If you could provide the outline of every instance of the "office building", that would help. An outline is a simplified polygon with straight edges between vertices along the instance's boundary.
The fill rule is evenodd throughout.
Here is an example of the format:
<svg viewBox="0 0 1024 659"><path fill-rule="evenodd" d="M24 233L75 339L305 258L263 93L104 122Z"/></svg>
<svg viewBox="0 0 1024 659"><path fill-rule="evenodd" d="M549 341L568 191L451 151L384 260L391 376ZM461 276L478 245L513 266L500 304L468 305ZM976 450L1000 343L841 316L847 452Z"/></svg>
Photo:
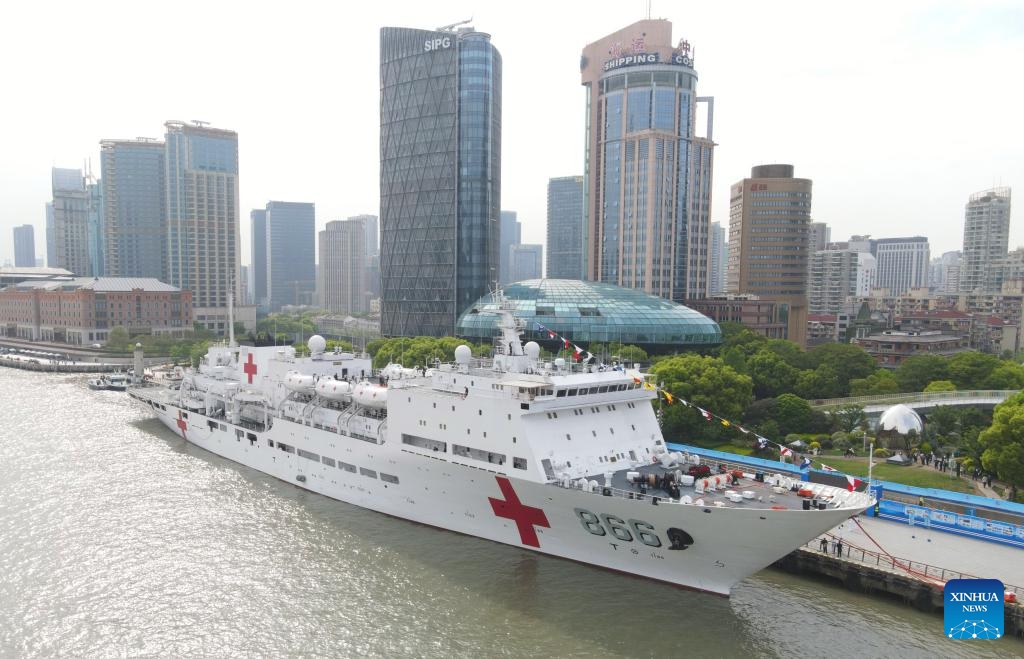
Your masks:
<svg viewBox="0 0 1024 659"><path fill-rule="evenodd" d="M963 240L963 252L959 284L961 292L999 292L998 272L988 267L994 262L1006 257L1008 250L1009 229L1011 208L1011 190L1007 186L979 192L971 195L965 209L965 218Z"/></svg>
<svg viewBox="0 0 1024 659"><path fill-rule="evenodd" d="M253 294L253 303L259 307L266 308L268 301L266 251L266 209L254 209L250 212L251 234L251 271Z"/></svg>
<svg viewBox="0 0 1024 659"><path fill-rule="evenodd" d="M90 211L92 207L92 195L86 184L86 180L81 170L74 169L52 168L52 191L54 262L50 266L68 270L79 276L95 276L93 262L90 252Z"/></svg>
<svg viewBox="0 0 1024 659"><path fill-rule="evenodd" d="M730 195L730 218L727 275L727 289L730 294L750 294L779 302L782 307L782 319L787 325L787 339L806 346L809 230L812 195L812 180L794 177L794 166L785 164L753 166L750 177L732 185Z"/></svg>
<svg viewBox="0 0 1024 659"><path fill-rule="evenodd" d="M503 285L517 280L512 275L511 247L521 245L521 224L517 219L517 213L513 211L502 210L500 214L499 270L499 280Z"/></svg>
<svg viewBox="0 0 1024 659"><path fill-rule="evenodd" d="M28 223L24 225L17 226L13 229L14 263L14 267L32 267L36 265L34 235L34 227Z"/></svg>
<svg viewBox="0 0 1024 659"><path fill-rule="evenodd" d="M270 311L278 311L284 306L311 305L315 282L315 207L314 203L271 201L266 204L266 274Z"/></svg>
<svg viewBox="0 0 1024 659"><path fill-rule="evenodd" d="M165 190L165 151L163 141L142 138L134 140L102 140L100 153L102 190L100 231L102 248L96 252L102 254L103 270L107 276L166 279L166 229L164 220Z"/></svg>
<svg viewBox="0 0 1024 659"><path fill-rule="evenodd" d="M355 216L349 217L348 220L357 220L363 222L365 235L365 248L364 252L368 263L372 259L379 257L379 220L378 216L370 214L363 214Z"/></svg>
<svg viewBox="0 0 1024 659"><path fill-rule="evenodd" d="M366 223L360 216L346 221L332 221L327 223L325 230L319 231L319 276L321 305L330 313L356 314L368 311L368 293L365 279L366 271Z"/></svg>
<svg viewBox="0 0 1024 659"><path fill-rule="evenodd" d="M931 260L929 267L929 287L935 293L957 293L959 289L959 283L962 254L959 250L944 253L940 256Z"/></svg>
<svg viewBox="0 0 1024 659"><path fill-rule="evenodd" d="M583 197L584 191L584 180L582 176L570 176L549 179L547 193L547 249L546 276L555 279L583 279L585 275L583 261L584 226L585 221Z"/></svg>
<svg viewBox="0 0 1024 659"><path fill-rule="evenodd" d="M45 203L45 229L46 257L45 262L46 266L52 268L56 267L56 233L53 202L51 201Z"/></svg>
<svg viewBox="0 0 1024 659"><path fill-rule="evenodd" d="M499 236L501 137L501 58L489 35L469 28L436 31L386 27L381 30L380 62L381 110L380 198L382 306L381 332L387 336L411 335L452 336L458 315L486 293L499 274Z"/></svg>
<svg viewBox="0 0 1024 659"><path fill-rule="evenodd" d="M167 237L167 278L170 285L191 291L195 321L209 329L223 334L227 334L229 294L240 301L239 251L240 245L238 200L239 196L238 137L234 131L212 128L201 122L167 121L166 132L165 176Z"/></svg>
<svg viewBox="0 0 1024 659"><path fill-rule="evenodd" d="M587 279L636 289L679 302L707 297L708 288L711 187L714 144L712 140L713 98L696 96L697 76L689 42L680 39L674 46L670 21L642 20L584 47L581 63L581 79L587 93L587 144L585 152L586 227L584 259ZM706 111L706 123L699 137L695 126L699 103Z"/></svg>
<svg viewBox="0 0 1024 659"><path fill-rule="evenodd" d="M877 261L877 270L875 287L888 290L890 295L897 296L914 288L928 287L928 267L930 259L929 243L927 237L917 236L918 237L878 239L875 243L875 253Z"/></svg>
<svg viewBox="0 0 1024 659"><path fill-rule="evenodd" d="M508 257L510 282L516 282L543 278L543 246L538 244L518 244L510 246Z"/></svg>

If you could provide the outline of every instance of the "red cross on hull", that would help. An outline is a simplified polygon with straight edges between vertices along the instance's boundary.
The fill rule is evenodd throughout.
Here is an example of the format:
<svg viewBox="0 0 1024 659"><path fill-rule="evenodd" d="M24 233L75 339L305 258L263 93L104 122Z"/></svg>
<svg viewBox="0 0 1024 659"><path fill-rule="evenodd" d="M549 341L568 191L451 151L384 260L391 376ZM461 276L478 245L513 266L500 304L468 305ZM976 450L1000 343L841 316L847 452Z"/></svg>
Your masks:
<svg viewBox="0 0 1024 659"><path fill-rule="evenodd" d="M253 354L248 352L248 358L247 362L243 365L243 371L247 374L248 378L248 383L252 384L254 375L257 373L257 366L253 360Z"/></svg>
<svg viewBox="0 0 1024 659"><path fill-rule="evenodd" d="M183 438L187 440L186 434L187 424L186 420L182 417L182 413L180 410L178 414L178 419L176 420L176 424L180 430Z"/></svg>
<svg viewBox="0 0 1024 659"><path fill-rule="evenodd" d="M508 478L496 476L497 483L505 500L489 497L489 501L496 516L512 520L516 523L521 539L522 544L538 548L540 545L535 526L551 528L543 509L522 505Z"/></svg>

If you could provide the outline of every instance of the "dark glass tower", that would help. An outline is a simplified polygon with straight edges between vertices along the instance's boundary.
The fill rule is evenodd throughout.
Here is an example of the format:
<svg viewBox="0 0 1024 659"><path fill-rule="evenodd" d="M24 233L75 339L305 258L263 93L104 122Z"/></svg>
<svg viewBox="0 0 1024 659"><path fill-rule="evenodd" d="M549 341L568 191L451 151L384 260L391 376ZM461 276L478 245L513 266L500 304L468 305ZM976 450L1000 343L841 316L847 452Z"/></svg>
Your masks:
<svg viewBox="0 0 1024 659"><path fill-rule="evenodd" d="M456 32L393 28L381 28L381 184L381 231L382 331L385 336L454 335L456 319L496 282L498 275L500 192L501 60L488 35L465 27Z"/></svg>

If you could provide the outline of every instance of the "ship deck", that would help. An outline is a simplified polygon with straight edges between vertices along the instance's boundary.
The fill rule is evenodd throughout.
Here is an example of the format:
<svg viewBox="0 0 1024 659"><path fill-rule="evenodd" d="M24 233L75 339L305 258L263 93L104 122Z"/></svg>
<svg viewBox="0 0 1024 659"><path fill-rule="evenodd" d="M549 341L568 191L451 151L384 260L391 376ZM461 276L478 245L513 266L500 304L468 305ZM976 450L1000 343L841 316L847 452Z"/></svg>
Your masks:
<svg viewBox="0 0 1024 659"><path fill-rule="evenodd" d="M668 473L674 476L679 472L686 473L691 463L683 462L667 468L657 464L612 471L610 485L603 474L592 475L586 480L597 483L594 493L631 499L658 499L659 503L701 504L712 507L789 510L807 510L838 507L844 505L855 506L861 498L867 504L866 493L852 493L830 486L800 481L784 474L769 472L755 472L736 464L710 463L712 474L708 478L713 488L700 493L694 485L666 484L663 480ZM571 481L569 487L579 487L578 481ZM732 472L743 473L737 478L733 479ZM565 486L560 482L555 482L556 486ZM717 475L719 483L713 484Z"/></svg>

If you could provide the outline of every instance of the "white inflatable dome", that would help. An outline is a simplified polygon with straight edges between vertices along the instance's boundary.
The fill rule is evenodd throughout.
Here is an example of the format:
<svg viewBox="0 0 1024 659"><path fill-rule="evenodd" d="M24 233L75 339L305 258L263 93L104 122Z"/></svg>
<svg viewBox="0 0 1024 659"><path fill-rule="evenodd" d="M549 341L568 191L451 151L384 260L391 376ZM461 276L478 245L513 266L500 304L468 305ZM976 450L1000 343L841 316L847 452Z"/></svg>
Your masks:
<svg viewBox="0 0 1024 659"><path fill-rule="evenodd" d="M321 335L313 335L308 339L307 345L311 353L315 354L324 352L326 348L326 341Z"/></svg>

